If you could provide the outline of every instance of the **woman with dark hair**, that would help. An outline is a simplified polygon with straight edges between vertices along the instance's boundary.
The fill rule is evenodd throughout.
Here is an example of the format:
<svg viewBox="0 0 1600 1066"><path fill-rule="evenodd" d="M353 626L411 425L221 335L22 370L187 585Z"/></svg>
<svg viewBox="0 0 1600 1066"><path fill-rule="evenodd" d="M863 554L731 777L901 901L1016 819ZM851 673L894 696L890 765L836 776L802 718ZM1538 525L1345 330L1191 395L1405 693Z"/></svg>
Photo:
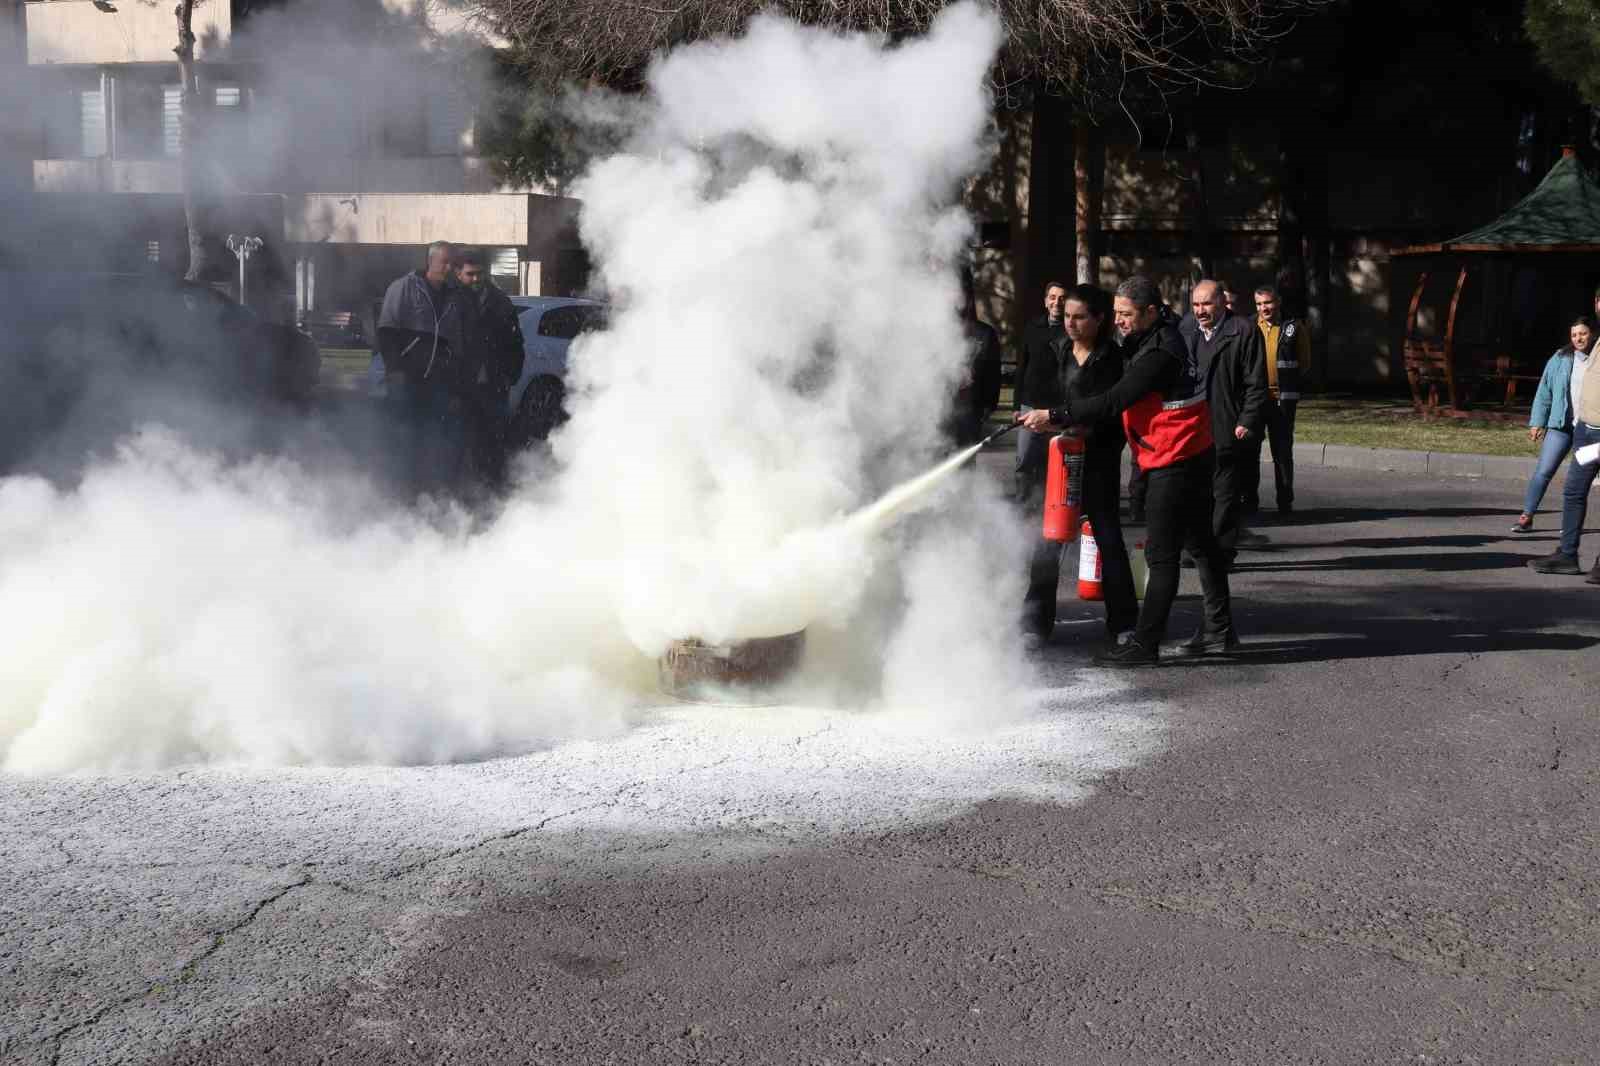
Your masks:
<svg viewBox="0 0 1600 1066"><path fill-rule="evenodd" d="M1569 392L1575 352L1588 352L1597 335L1595 323L1588 315L1579 315L1569 325L1569 344L1556 351L1547 361L1533 402L1529 424L1529 438L1535 442L1542 442L1535 470L1526 489L1523 509L1511 531L1526 534L1533 529L1533 518L1549 484L1571 447L1573 435L1573 403Z"/></svg>
<svg viewBox="0 0 1600 1066"><path fill-rule="evenodd" d="M1139 609L1119 515L1120 463L1125 437L1119 416L1113 415L1070 432L1082 434L1085 440L1083 471L1083 507L1100 553L1108 635L1112 646L1133 634ZM1113 387L1122 376L1122 357L1111 337L1109 295L1094 286L1080 285L1067 290L1063 308L1065 335L1052 342L1061 394L1070 400L1098 395ZM1023 638L1033 644L1048 639L1054 627L1062 547L1041 538L1033 554L1023 612ZM1042 511L1045 468L1042 462L1032 474L1029 514L1036 519ZM1049 425L1030 430L1045 436L1063 432L1064 426Z"/></svg>

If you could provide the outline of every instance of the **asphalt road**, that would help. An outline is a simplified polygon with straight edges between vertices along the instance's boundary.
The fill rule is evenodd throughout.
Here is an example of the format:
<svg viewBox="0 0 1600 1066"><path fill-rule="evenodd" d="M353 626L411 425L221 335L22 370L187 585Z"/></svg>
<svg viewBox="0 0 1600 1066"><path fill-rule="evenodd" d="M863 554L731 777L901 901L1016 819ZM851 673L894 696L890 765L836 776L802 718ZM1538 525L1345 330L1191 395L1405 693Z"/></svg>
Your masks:
<svg viewBox="0 0 1600 1066"><path fill-rule="evenodd" d="M1111 677L1087 662L1100 628L1093 609L1067 602L1055 643L1042 651L1035 710L991 736L910 737L815 708L793 716L677 713L619 739L466 767L331 771L198 770L162 775L0 781L0 1059L32 1063L1590 1063L1600 1042L1600 587L1526 570L1524 558L1551 550L1553 533L1513 537L1519 484L1306 469L1294 523L1262 522L1271 544L1243 555L1234 584L1244 655ZM1172 636L1190 631L1199 603L1181 601Z"/></svg>

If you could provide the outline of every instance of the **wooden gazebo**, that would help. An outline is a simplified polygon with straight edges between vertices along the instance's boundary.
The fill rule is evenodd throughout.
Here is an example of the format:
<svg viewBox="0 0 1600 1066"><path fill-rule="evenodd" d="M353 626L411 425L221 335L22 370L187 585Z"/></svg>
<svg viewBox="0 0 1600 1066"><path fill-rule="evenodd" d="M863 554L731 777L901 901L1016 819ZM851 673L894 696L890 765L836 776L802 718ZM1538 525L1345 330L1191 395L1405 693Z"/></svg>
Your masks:
<svg viewBox="0 0 1600 1066"><path fill-rule="evenodd" d="M1590 310L1594 276L1600 273L1600 263L1591 258L1600 252L1600 187L1569 147L1538 186L1500 218L1453 240L1404 248L1393 253L1394 257L1419 257L1421 269L1407 311L1402 349L1413 400L1419 412L1460 415L1487 390L1503 405L1513 402L1520 382L1537 381L1542 359L1558 346L1570 316ZM1441 331L1426 337L1418 325L1431 285L1454 276ZM1441 388L1449 406L1440 407Z"/></svg>

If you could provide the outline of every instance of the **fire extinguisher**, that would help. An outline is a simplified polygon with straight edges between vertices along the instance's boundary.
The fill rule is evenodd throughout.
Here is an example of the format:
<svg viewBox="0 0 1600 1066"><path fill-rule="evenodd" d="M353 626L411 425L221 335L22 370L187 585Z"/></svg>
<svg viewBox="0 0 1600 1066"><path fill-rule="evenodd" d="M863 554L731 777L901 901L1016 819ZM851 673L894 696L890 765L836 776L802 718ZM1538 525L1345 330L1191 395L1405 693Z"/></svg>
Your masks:
<svg viewBox="0 0 1600 1066"><path fill-rule="evenodd" d="M1082 513L1082 474L1085 444L1081 437L1057 435L1049 442L1043 522L1043 538L1049 541L1061 543L1069 542L1076 537Z"/></svg>
<svg viewBox="0 0 1600 1066"><path fill-rule="evenodd" d="M1084 519L1081 528L1078 582L1078 595L1080 599L1088 601L1099 601L1103 599L1103 588L1101 560L1090 522Z"/></svg>

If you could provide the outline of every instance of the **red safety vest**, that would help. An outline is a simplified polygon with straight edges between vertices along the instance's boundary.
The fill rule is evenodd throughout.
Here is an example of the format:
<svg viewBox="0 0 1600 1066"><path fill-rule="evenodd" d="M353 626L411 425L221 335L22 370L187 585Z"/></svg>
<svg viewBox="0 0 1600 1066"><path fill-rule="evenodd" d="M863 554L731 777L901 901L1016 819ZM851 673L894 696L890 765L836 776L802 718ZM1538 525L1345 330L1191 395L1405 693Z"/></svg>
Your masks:
<svg viewBox="0 0 1600 1066"><path fill-rule="evenodd" d="M1159 469L1198 455L1212 447L1214 441L1205 379L1199 375L1191 355L1169 396L1151 392L1123 411L1122 420L1134 460L1142 470Z"/></svg>

